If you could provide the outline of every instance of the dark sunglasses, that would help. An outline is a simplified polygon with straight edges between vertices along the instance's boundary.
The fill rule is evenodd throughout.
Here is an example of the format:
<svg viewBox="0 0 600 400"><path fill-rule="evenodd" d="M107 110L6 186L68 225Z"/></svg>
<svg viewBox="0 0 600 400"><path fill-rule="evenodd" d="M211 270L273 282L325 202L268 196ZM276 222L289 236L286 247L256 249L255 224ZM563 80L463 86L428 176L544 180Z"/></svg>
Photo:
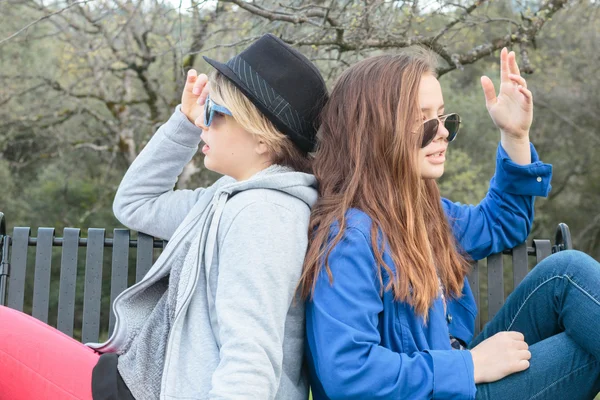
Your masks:
<svg viewBox="0 0 600 400"><path fill-rule="evenodd" d="M233 116L230 110L223 106L219 105L210 99L210 95L206 100L204 107L204 126L209 127L212 122L215 113L225 114L226 115Z"/></svg>
<svg viewBox="0 0 600 400"><path fill-rule="evenodd" d="M424 123L423 129L424 131L423 136L423 140L421 146L423 148L430 144L436 136L439 128L439 123L442 122L449 133L447 140L449 142L453 141L456 137L460 126L461 120L459 115L455 113L447 114L434 119L429 120Z"/></svg>

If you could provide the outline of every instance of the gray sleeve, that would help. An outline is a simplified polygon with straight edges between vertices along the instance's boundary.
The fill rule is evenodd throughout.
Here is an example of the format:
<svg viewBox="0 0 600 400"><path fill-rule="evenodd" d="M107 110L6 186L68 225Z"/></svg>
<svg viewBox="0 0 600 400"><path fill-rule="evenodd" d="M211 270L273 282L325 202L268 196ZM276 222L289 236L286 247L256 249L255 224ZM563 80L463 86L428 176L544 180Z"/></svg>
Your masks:
<svg viewBox="0 0 600 400"><path fill-rule="evenodd" d="M258 201L247 206L237 214L224 237L219 254L219 272L215 303L220 342L220 362L212 378L212 388L209 394L209 400L219 400L239 398L268 400L275 398L282 374L284 333L287 314L293 300L296 286L300 277L307 246L306 223L302 223L293 212L276 204ZM303 354L298 354L300 362Z"/></svg>
<svg viewBox="0 0 600 400"><path fill-rule="evenodd" d="M113 205L113 211L117 219L128 228L168 240L200 197L215 190L215 186L193 190L173 190L178 177L197 151L202 130L190 122L178 106L172 116L155 134L128 169L117 191Z"/></svg>

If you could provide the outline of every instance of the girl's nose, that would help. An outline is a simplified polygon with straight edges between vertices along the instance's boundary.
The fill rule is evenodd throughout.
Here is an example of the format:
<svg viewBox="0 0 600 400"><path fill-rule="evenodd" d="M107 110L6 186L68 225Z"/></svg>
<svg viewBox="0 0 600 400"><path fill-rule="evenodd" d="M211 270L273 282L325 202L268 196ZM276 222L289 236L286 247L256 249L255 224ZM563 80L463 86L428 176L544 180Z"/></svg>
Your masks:
<svg viewBox="0 0 600 400"><path fill-rule="evenodd" d="M445 139L449 136L449 132L445 126L445 121L440 120L438 127L437 137L442 137Z"/></svg>
<svg viewBox="0 0 600 400"><path fill-rule="evenodd" d="M204 131L208 131L208 126L207 128L204 124L204 120L203 116L199 116L195 121L194 124L198 127L202 129Z"/></svg>

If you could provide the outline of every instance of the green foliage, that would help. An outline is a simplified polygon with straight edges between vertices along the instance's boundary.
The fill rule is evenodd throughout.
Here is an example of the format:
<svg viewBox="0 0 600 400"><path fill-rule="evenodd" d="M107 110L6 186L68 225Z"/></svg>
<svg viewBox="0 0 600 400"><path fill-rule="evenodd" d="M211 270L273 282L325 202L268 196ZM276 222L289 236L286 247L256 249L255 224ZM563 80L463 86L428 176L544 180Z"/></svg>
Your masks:
<svg viewBox="0 0 600 400"><path fill-rule="evenodd" d="M40 173L33 185L27 186L22 192L22 204L26 204L28 212L24 222L30 226L42 226L59 227L66 226L87 227L91 226L110 227L116 225L116 221L112 215L110 205L114 192L97 180L92 178L83 171L79 170L70 170L67 166L59 164L51 164Z"/></svg>
<svg viewBox="0 0 600 400"><path fill-rule="evenodd" d="M73 9L35 26L2 47L0 61L0 141L0 210L6 213L10 225L104 227L119 226L111 211L112 195L132 159L178 102L185 69L191 67L207 71L198 51L223 61L247 44L213 48L268 31L283 35L313 32L314 26L268 23L228 3L220 3L216 9L200 8L179 14L173 5L146 5L130 15L109 1L102 1L97 8L86 8L88 14L102 16L95 27ZM598 4L587 0L569 3L567 12L558 12L528 49L528 55L537 72L526 77L535 97L536 108L531 137L543 160L554 165L554 190L549 199L537 199L534 235L551 237L557 221L568 222L585 251L600 249L600 230L594 222L600 213L597 206L600 195L597 179L600 169L594 150L600 142L599 135L597 66L600 61L594 39L599 36ZM475 204L484 195L494 171L495 152L500 137L488 115L478 78L485 73L498 84L499 75L497 53L485 58L441 78L447 111L460 112L464 122L457 141L450 145L446 174L439 183L443 195L457 201ZM475 10L473 17L505 18L507 23L483 23L473 30L460 29L453 33L453 40L444 43L448 51L463 51L511 29L510 19L531 18L541 3L532 2L515 4L492 2L487 8ZM426 9L415 15L406 7L400 9L390 29L401 31L410 20L416 31L436 31L443 27L447 19L462 16L460 8L447 7L428 15ZM384 49L336 54L332 49L307 46L302 50L316 59L331 85L341 69L365 56L388 51ZM11 7L1 5L0 37L6 37L39 16L40 12L24 4ZM188 187L210 184L216 177L203 169L187 183ZM362 4L352 1L348 6L348 18L354 18L358 29L364 21L355 18ZM100 32L112 33L110 43ZM385 14L385 6L372 11ZM64 29L68 22L73 23L73 29ZM199 154L195 165L203 164ZM74 31L76 25L85 29Z"/></svg>
<svg viewBox="0 0 600 400"><path fill-rule="evenodd" d="M465 204L476 204L484 197L488 187L489 178L486 179L483 168L473 163L472 158L464 151L458 148L454 149L450 148L447 158L447 167L443 177L439 183L440 191L442 196Z"/></svg>
<svg viewBox="0 0 600 400"><path fill-rule="evenodd" d="M9 216L17 217L20 215L18 203L14 198L15 186L8 164L5 160L0 159L0 211Z"/></svg>

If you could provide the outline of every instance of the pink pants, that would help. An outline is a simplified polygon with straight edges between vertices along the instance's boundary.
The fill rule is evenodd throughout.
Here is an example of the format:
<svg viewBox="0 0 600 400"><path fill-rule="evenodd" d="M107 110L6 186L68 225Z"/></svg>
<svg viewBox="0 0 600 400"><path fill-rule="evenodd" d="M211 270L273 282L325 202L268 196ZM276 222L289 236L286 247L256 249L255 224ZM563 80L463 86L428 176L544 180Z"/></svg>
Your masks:
<svg viewBox="0 0 600 400"><path fill-rule="evenodd" d="M98 353L37 319L9 308L0 306L0 400L92 400L91 385L92 371L99 358Z"/></svg>

